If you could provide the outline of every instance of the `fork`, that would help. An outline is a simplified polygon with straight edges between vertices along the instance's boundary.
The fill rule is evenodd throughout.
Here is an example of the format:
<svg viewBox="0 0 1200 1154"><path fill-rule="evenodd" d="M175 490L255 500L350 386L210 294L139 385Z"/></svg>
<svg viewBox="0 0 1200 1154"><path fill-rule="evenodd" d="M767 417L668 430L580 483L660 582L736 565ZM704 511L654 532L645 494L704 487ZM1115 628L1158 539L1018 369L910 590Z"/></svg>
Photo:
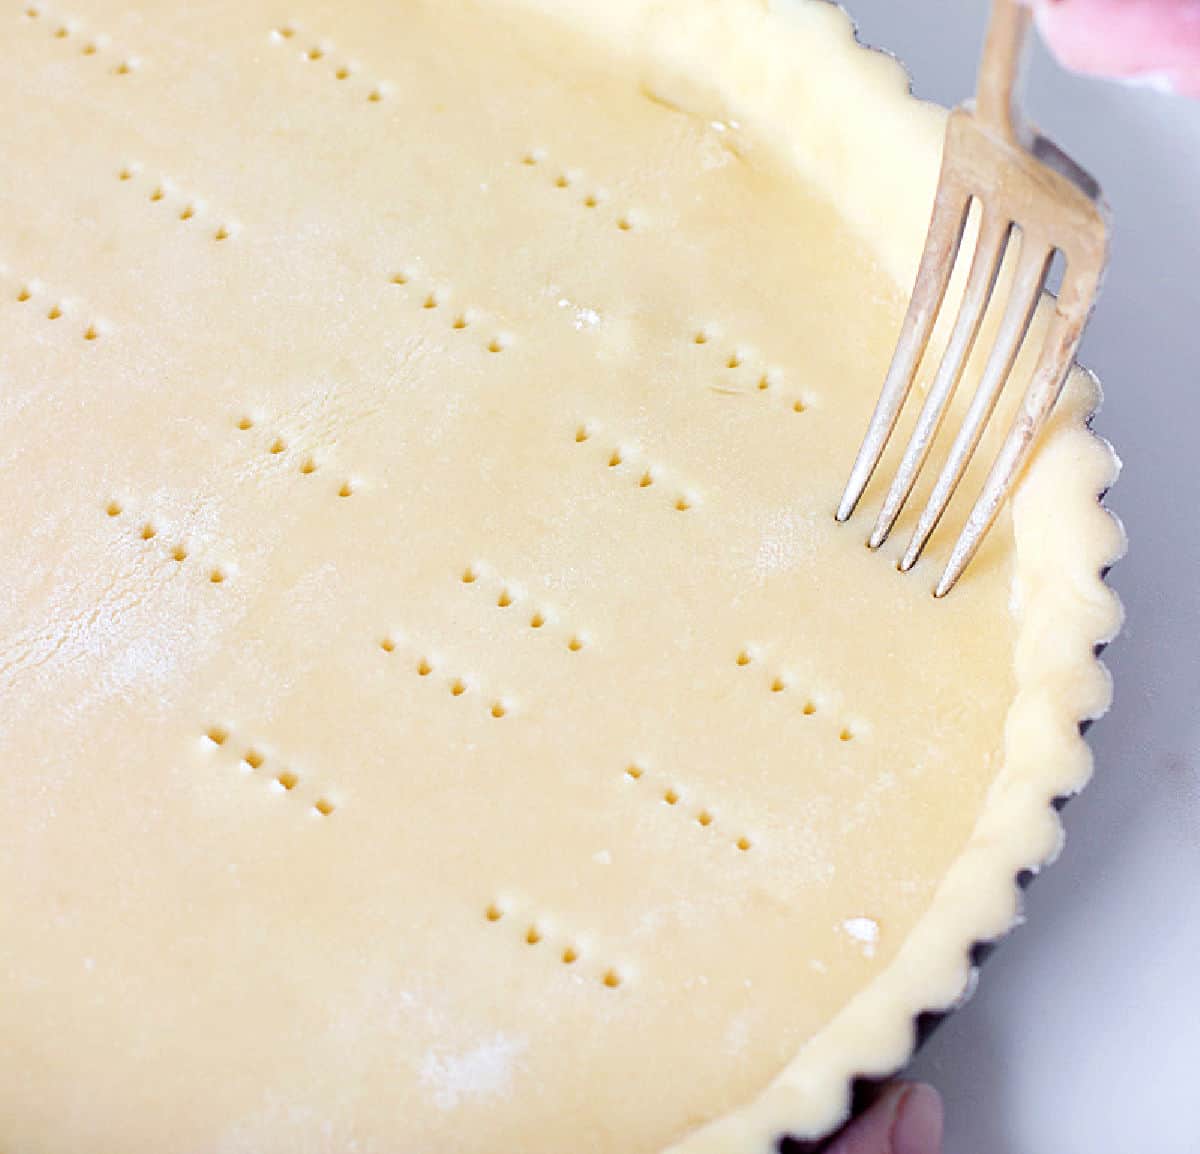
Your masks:
<svg viewBox="0 0 1200 1154"><path fill-rule="evenodd" d="M1005 251L1014 246L1016 265L1007 301L978 386L897 568L911 570L940 521L973 457L1028 332L1057 252L1064 267L1061 285L1030 383L933 593L940 598L950 591L971 561L1014 486L1062 390L1100 285L1107 255L1108 215L1096 182L1064 154L1021 122L1014 106L1014 94L1031 16L1028 8L1016 0L994 0L974 99L949 113L941 170L926 243L890 368L835 516L842 523L852 515L893 433L941 308L974 202L979 219L977 238L960 306L940 362L867 544L875 550L886 541L927 459L993 297Z"/></svg>

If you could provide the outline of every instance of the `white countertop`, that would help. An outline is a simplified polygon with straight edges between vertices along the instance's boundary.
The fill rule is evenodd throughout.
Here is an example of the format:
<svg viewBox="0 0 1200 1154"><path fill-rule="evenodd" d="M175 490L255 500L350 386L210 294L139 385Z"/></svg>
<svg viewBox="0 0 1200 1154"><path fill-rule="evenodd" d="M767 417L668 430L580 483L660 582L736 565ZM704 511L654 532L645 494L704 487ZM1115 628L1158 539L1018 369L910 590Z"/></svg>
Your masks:
<svg viewBox="0 0 1200 1154"><path fill-rule="evenodd" d="M1096 758L1095 779L1064 813L1068 842L1062 858L1035 882L1026 899L1027 924L1011 936L984 967L976 998L944 1025L913 1064L912 1074L937 1084L948 1102L946 1154L1200 1154L1200 1115L1192 1108L1200 1043L1200 170L1200 104L1062 73L1038 46L1030 71L1028 107L1043 130L1098 178L1115 213L1113 252L1104 294L1085 338L1081 360L1099 374L1107 399L1095 426L1122 455L1125 470L1107 502L1126 522L1130 552L1109 577L1126 605L1127 627L1105 655L1117 687L1114 708L1089 734ZM969 94L986 15L986 0L847 0L865 41L894 51L909 66L918 95L951 104Z"/></svg>

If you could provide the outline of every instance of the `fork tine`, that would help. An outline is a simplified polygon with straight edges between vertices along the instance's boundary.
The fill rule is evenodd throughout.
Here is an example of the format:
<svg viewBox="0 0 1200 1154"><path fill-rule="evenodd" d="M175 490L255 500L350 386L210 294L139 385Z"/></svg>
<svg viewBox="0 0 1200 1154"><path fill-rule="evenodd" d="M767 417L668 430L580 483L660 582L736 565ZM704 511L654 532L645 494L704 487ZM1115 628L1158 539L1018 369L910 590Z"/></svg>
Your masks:
<svg viewBox="0 0 1200 1154"><path fill-rule="evenodd" d="M970 198L962 188L943 179L938 188L925 247L920 263L913 292L885 381L836 513L836 519L842 523L851 516L881 458L911 387L917 366L926 348L946 291L965 228Z"/></svg>
<svg viewBox="0 0 1200 1154"><path fill-rule="evenodd" d="M1007 216L985 207L969 276L952 332L938 370L890 488L885 498L868 543L873 550L884 543L909 496L940 428L948 405L959 383L966 361L974 345L988 304L992 295L999 266L1012 226Z"/></svg>
<svg viewBox="0 0 1200 1154"><path fill-rule="evenodd" d="M946 567L933 594L940 598L950 591L974 556L1020 473L1063 388L1077 349L1099 278L1089 270L1083 275L1072 277L1070 266L1057 304L1055 317L1048 332L1033 376L1022 403L978 498L956 542Z"/></svg>
<svg viewBox="0 0 1200 1154"><path fill-rule="evenodd" d="M1021 233L1020 256L1013 288L996 339L979 384L946 461L899 565L903 572L914 565L941 518L972 458L1022 345L1046 280L1053 250L1036 237Z"/></svg>

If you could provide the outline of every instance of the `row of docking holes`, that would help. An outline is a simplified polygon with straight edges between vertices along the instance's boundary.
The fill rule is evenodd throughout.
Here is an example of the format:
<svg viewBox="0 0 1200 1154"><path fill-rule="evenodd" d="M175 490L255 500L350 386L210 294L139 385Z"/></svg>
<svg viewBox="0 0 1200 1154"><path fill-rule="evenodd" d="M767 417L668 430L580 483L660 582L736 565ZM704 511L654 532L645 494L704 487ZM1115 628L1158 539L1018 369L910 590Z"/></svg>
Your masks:
<svg viewBox="0 0 1200 1154"><path fill-rule="evenodd" d="M638 489L645 491L663 488L666 472L662 466L651 462L633 447L619 444L610 444L602 448L602 458L608 469L635 477ZM675 511L686 512L694 508L698 500L694 492L685 490L671 492L668 497ZM576 444L582 446L596 438L601 429L597 421L580 422L575 428L574 439Z"/></svg>
<svg viewBox="0 0 1200 1154"><path fill-rule="evenodd" d="M333 80L354 89L364 92L366 103L377 104L383 102L390 92L390 85L381 81L374 81L363 75L355 62L339 55L330 41L301 35L300 27L291 23L286 23L270 29L269 37L272 43L278 45L291 45L299 48L298 59L307 64L326 71Z"/></svg>
<svg viewBox="0 0 1200 1154"><path fill-rule="evenodd" d="M107 61L111 75L123 77L132 74L140 63L136 58L122 53L115 47L107 36L91 34L78 20L52 14L48 8L39 4L32 4L24 7L23 14L25 19L45 27L54 40L70 46L76 46L80 56Z"/></svg>
<svg viewBox="0 0 1200 1154"><path fill-rule="evenodd" d="M791 674L781 670L765 672L764 684L767 691L782 698L795 695L796 689L795 681ZM739 669L748 670L762 665L761 653L756 646L747 646L738 652L734 662ZM811 697L803 697L800 713L807 717L814 717L821 711L817 702ZM846 743L853 741L857 735L853 725L844 722L838 729L838 737L841 742Z"/></svg>
<svg viewBox="0 0 1200 1154"><path fill-rule="evenodd" d="M482 687L467 675L442 670L439 661L432 656L411 654L413 671L421 678L434 683L441 683L452 698L469 703L481 700L490 717L499 721L513 712L513 703L510 698L502 696L490 696L482 691ZM397 633L389 633L378 642L380 650L386 655L396 654L401 648L408 649L405 639Z"/></svg>
<svg viewBox="0 0 1200 1154"><path fill-rule="evenodd" d="M208 215L207 207L201 199L185 194L171 181L163 177L152 180L145 173L142 165L132 162L121 167L117 172L117 179L131 189L141 191L148 202L159 208L170 211L178 222L191 226L205 225ZM236 230L236 225L227 221L209 227L212 240L219 242L229 239Z"/></svg>
<svg viewBox="0 0 1200 1154"><path fill-rule="evenodd" d="M635 761L625 767L623 776L626 781L643 787L649 797L657 797L660 803L689 818L698 829L712 832L716 836L725 836L724 828L711 808L693 803L685 794L684 790L658 775L650 773L643 762ZM751 838L743 833L734 838L730 838L729 843L739 852L748 852L754 847Z"/></svg>
<svg viewBox="0 0 1200 1154"><path fill-rule="evenodd" d="M555 931L548 919L521 917L521 910L513 903L498 899L485 906L483 917L488 924L499 926L501 922L517 923L521 939L527 947L536 947L545 952L555 954L562 965L578 971L592 972L597 980L605 989L616 990L626 983L626 975L620 967L602 962L593 963L582 942L572 936Z"/></svg>
<svg viewBox="0 0 1200 1154"><path fill-rule="evenodd" d="M151 520L132 518L135 523L131 531L149 547L160 545L160 536L158 528ZM175 564L181 565L189 560L189 552L187 546L181 540L167 546L167 554ZM111 499L105 507L105 513L111 519L126 518L126 509L119 499ZM220 586L227 580L227 571L218 565L208 569L208 580L210 584Z"/></svg>
<svg viewBox="0 0 1200 1154"><path fill-rule="evenodd" d="M68 298L50 293L41 282L34 280L20 282L16 289L10 289L12 301L40 315L48 322L57 322L64 319L78 327L78 331L83 340L90 342L98 341L105 331L105 326L98 320L80 320L77 315L81 310L79 303Z"/></svg>
<svg viewBox="0 0 1200 1154"><path fill-rule="evenodd" d="M304 477L312 477L320 470L321 464L313 454L297 454L293 452L285 438L279 435L272 435L268 432L264 451L268 456L283 461L294 461L295 470ZM350 478L344 478L339 482L335 481L337 496L344 499L353 496L356 490L355 481ZM246 412L236 420L237 431L248 433L258 427L258 422L254 416Z"/></svg>
<svg viewBox="0 0 1200 1154"><path fill-rule="evenodd" d="M205 730L202 740L211 751L224 751L236 757L236 765L244 774L251 775L262 772L269 778L271 788L276 792L297 797L306 796L308 791L302 788L302 777L292 770L275 764L276 759L268 757L252 744L239 743L241 750L240 754L235 751L230 730L224 726L214 725ZM317 816L328 817L336 810L335 804L324 794L318 793L311 803L311 810Z"/></svg>
<svg viewBox="0 0 1200 1154"><path fill-rule="evenodd" d="M610 197L604 188L592 184L582 170L559 168L554 170L553 187L564 192L583 190L579 198L579 205L586 210L607 209ZM549 153L544 149L535 147L522 155L521 162L524 166L545 170L549 168ZM629 232L640 226L637 215L631 211L619 211L612 220L618 231Z"/></svg>
<svg viewBox="0 0 1200 1154"><path fill-rule="evenodd" d="M448 305L451 298L449 289L439 289L427 283L421 283L416 273L408 269L401 269L391 275L389 282L393 286L415 289L422 309L431 313ZM453 332L463 333L470 329L477 329L485 318L485 314L476 309L466 308L453 311L449 326ZM512 343L511 335L503 332L494 332L487 339L485 346L488 352L497 354L506 350Z"/></svg>
<svg viewBox="0 0 1200 1154"><path fill-rule="evenodd" d="M557 613L546 607L533 604L525 594L514 585L499 578L487 564L480 562L465 566L460 575L460 581L463 586L486 596L495 596L495 606L501 610L512 610L511 615L519 620L523 618L528 628L545 636L565 638L565 647L569 652L578 653L584 649L586 642L585 635L577 631L564 630Z"/></svg>
<svg viewBox="0 0 1200 1154"><path fill-rule="evenodd" d="M811 405L810 398L789 394L783 386L783 375L779 369L766 365L754 351L744 347L724 345L719 329L715 326L708 326L698 329L691 337L691 344L701 348L717 344L717 365L725 376L720 382L709 386L710 390L718 395L739 396L753 393L765 397L783 397L789 410L797 414L805 413Z"/></svg>

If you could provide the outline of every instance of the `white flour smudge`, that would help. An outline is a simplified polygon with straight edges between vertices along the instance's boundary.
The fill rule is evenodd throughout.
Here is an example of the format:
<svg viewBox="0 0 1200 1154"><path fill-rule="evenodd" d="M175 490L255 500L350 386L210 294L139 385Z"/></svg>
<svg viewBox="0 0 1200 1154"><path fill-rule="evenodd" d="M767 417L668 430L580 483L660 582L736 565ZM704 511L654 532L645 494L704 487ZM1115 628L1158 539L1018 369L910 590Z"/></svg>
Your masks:
<svg viewBox="0 0 1200 1154"><path fill-rule="evenodd" d="M773 575L793 569L813 554L816 541L812 528L812 515L798 513L788 510L779 510L770 514L765 522L754 562L754 574L760 584Z"/></svg>
<svg viewBox="0 0 1200 1154"><path fill-rule="evenodd" d="M575 305L568 298L564 297L557 300L557 306L561 309L574 309L574 328L579 331L596 327L601 321L601 315L594 309Z"/></svg>
<svg viewBox="0 0 1200 1154"><path fill-rule="evenodd" d="M528 1047L525 1039L513 1039L499 1033L493 1038L462 1054L427 1053L421 1068L421 1082L432 1094L434 1104L441 1110L453 1110L463 1101L491 1098L508 1093L511 1089L514 1059Z"/></svg>
<svg viewBox="0 0 1200 1154"><path fill-rule="evenodd" d="M857 942L861 944L864 956L870 958L874 956L879 937L879 924L872 919L864 917L855 917L843 921L841 928L849 936Z"/></svg>

